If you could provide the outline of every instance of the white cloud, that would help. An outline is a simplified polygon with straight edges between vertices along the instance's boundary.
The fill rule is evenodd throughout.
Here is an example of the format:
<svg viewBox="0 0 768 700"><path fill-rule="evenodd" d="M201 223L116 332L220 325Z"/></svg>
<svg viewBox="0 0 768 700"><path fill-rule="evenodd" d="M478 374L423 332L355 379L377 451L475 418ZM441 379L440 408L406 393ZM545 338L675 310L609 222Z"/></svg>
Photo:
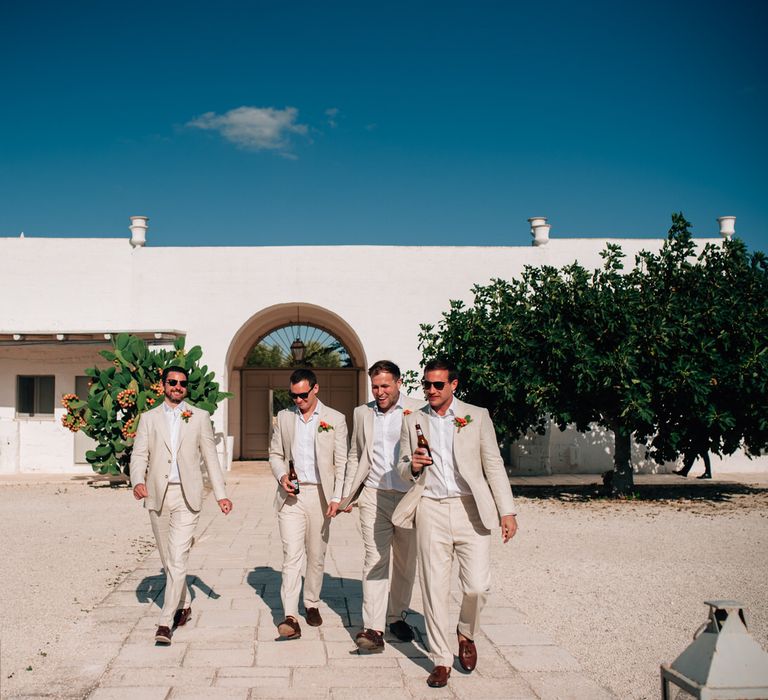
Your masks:
<svg viewBox="0 0 768 700"><path fill-rule="evenodd" d="M327 122L332 128L336 128L338 125L336 118L340 111L339 109L334 107L335 108L329 108L325 110L325 114L327 117Z"/></svg>
<svg viewBox="0 0 768 700"><path fill-rule="evenodd" d="M298 110L292 106L281 109L242 106L219 115L214 112L208 112L187 123L188 127L217 131L227 140L242 148L254 150L272 150L283 151L282 155L290 158L291 134L307 135L308 126L297 122Z"/></svg>

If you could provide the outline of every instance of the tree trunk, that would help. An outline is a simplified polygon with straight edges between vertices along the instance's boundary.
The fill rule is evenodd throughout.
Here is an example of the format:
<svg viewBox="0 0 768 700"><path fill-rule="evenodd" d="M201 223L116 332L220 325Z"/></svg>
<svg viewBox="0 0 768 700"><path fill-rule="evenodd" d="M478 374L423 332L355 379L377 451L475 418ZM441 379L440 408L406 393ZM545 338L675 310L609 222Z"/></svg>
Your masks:
<svg viewBox="0 0 768 700"><path fill-rule="evenodd" d="M631 462L631 432L622 426L615 426L614 431L615 440L614 463L614 469L604 474L603 479L606 495L613 497L629 496L634 486L633 473Z"/></svg>

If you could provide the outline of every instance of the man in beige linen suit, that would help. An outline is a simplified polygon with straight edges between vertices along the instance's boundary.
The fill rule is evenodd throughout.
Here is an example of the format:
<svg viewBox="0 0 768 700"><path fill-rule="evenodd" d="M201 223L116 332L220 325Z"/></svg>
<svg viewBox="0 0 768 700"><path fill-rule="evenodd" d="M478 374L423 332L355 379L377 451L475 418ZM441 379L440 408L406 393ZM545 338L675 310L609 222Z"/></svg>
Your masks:
<svg viewBox="0 0 768 700"><path fill-rule="evenodd" d="M399 454L400 435L403 417L424 405L424 401L417 401L401 393L402 380L398 366L390 361L378 361L368 370L374 401L356 408L353 417L353 432L347 463L343 499L338 509L345 510L358 500L361 530L365 551L362 582L363 594L363 628L354 639L360 649L380 653L384 648L383 633L387 622L392 634L401 641L411 641L414 635L412 630L402 617L410 602L412 586L415 578L416 558L415 534L412 528L395 527L391 522L394 509L408 490L411 482L403 480L396 470ZM390 583L390 557L392 561L392 574Z"/></svg>
<svg viewBox="0 0 768 700"><path fill-rule="evenodd" d="M414 482L392 517L396 525L416 527L420 576L431 662L435 665L426 682L433 688L447 685L453 663L452 626L449 613L451 569L454 553L458 561L462 600L456 631L460 664L465 671L472 672L478 662L474 639L479 629L479 620L490 586L490 532L500 524L504 543L512 538L517 529L512 492L499 450L493 424L486 409L461 402L452 396L458 385L458 376L453 363L434 359L425 365L423 384L428 405L404 418L402 427L399 468L402 477ZM429 444L430 452L417 446L416 423L420 426Z"/></svg>
<svg viewBox="0 0 768 700"><path fill-rule="evenodd" d="M270 465L277 484L275 503L283 549L281 596L285 617L278 627L280 637L294 640L302 636L298 620L302 562L306 562L303 601L309 626L318 626L323 623L318 606L324 570L325 555L328 541L330 518L336 514L342 494L347 451L347 427L343 414L324 405L318 399L319 387L315 373L307 369L297 369L291 375L289 392L295 407L279 411L270 447ZM288 477L289 461L293 461L299 484L298 494Z"/></svg>
<svg viewBox="0 0 768 700"><path fill-rule="evenodd" d="M192 613L186 598L192 598L186 584L187 561L203 500L202 459L219 506L225 515L231 511L232 503L226 496L224 481L216 452L210 414L205 410L186 404L188 376L184 367L169 367L164 370L162 377L165 400L160 406L141 414L131 457L130 473L134 496L149 510L151 524L166 576L164 600L155 637L157 643L170 645L173 629L186 623Z"/></svg>

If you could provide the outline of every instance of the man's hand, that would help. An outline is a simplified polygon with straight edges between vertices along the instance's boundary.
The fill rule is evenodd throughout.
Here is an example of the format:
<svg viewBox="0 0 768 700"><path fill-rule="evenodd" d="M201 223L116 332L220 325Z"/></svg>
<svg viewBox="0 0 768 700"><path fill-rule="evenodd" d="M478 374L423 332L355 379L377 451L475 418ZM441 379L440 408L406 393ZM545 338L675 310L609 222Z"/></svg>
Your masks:
<svg viewBox="0 0 768 700"><path fill-rule="evenodd" d="M134 487L133 491L134 497L138 500L144 499L148 496L148 492L145 483L139 483Z"/></svg>
<svg viewBox="0 0 768 700"><path fill-rule="evenodd" d="M330 502L326 511L325 516L331 518L335 517L339 511L338 506L339 508L339 502L333 501Z"/></svg>
<svg viewBox="0 0 768 700"><path fill-rule="evenodd" d="M432 464L432 460L429 456L427 450L424 448L417 448L413 453L411 463L412 472L417 473L421 472L423 468Z"/></svg>
<svg viewBox="0 0 768 700"><path fill-rule="evenodd" d="M280 479L280 486L290 495L294 495L295 491L293 484L291 483L287 474L283 474Z"/></svg>
<svg viewBox="0 0 768 700"><path fill-rule="evenodd" d="M222 513L227 516L231 511L233 507L232 502L227 498L225 498L217 501Z"/></svg>
<svg viewBox="0 0 768 700"><path fill-rule="evenodd" d="M518 528L515 515L506 515L501 518L501 530L503 542L506 543L514 537Z"/></svg>

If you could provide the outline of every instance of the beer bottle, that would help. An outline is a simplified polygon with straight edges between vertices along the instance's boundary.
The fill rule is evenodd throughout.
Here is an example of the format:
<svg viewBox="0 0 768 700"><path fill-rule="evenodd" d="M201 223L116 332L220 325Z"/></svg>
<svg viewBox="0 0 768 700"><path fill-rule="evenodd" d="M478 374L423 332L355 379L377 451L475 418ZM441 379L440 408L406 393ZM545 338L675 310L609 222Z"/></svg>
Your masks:
<svg viewBox="0 0 768 700"><path fill-rule="evenodd" d="M293 460L289 460L289 480L294 488L294 495L298 494L300 490L298 478L296 472L294 468L294 464Z"/></svg>
<svg viewBox="0 0 768 700"><path fill-rule="evenodd" d="M421 428L419 424L415 424L417 439L417 447L425 449L430 459L432 459L431 452L428 442L425 437Z"/></svg>

